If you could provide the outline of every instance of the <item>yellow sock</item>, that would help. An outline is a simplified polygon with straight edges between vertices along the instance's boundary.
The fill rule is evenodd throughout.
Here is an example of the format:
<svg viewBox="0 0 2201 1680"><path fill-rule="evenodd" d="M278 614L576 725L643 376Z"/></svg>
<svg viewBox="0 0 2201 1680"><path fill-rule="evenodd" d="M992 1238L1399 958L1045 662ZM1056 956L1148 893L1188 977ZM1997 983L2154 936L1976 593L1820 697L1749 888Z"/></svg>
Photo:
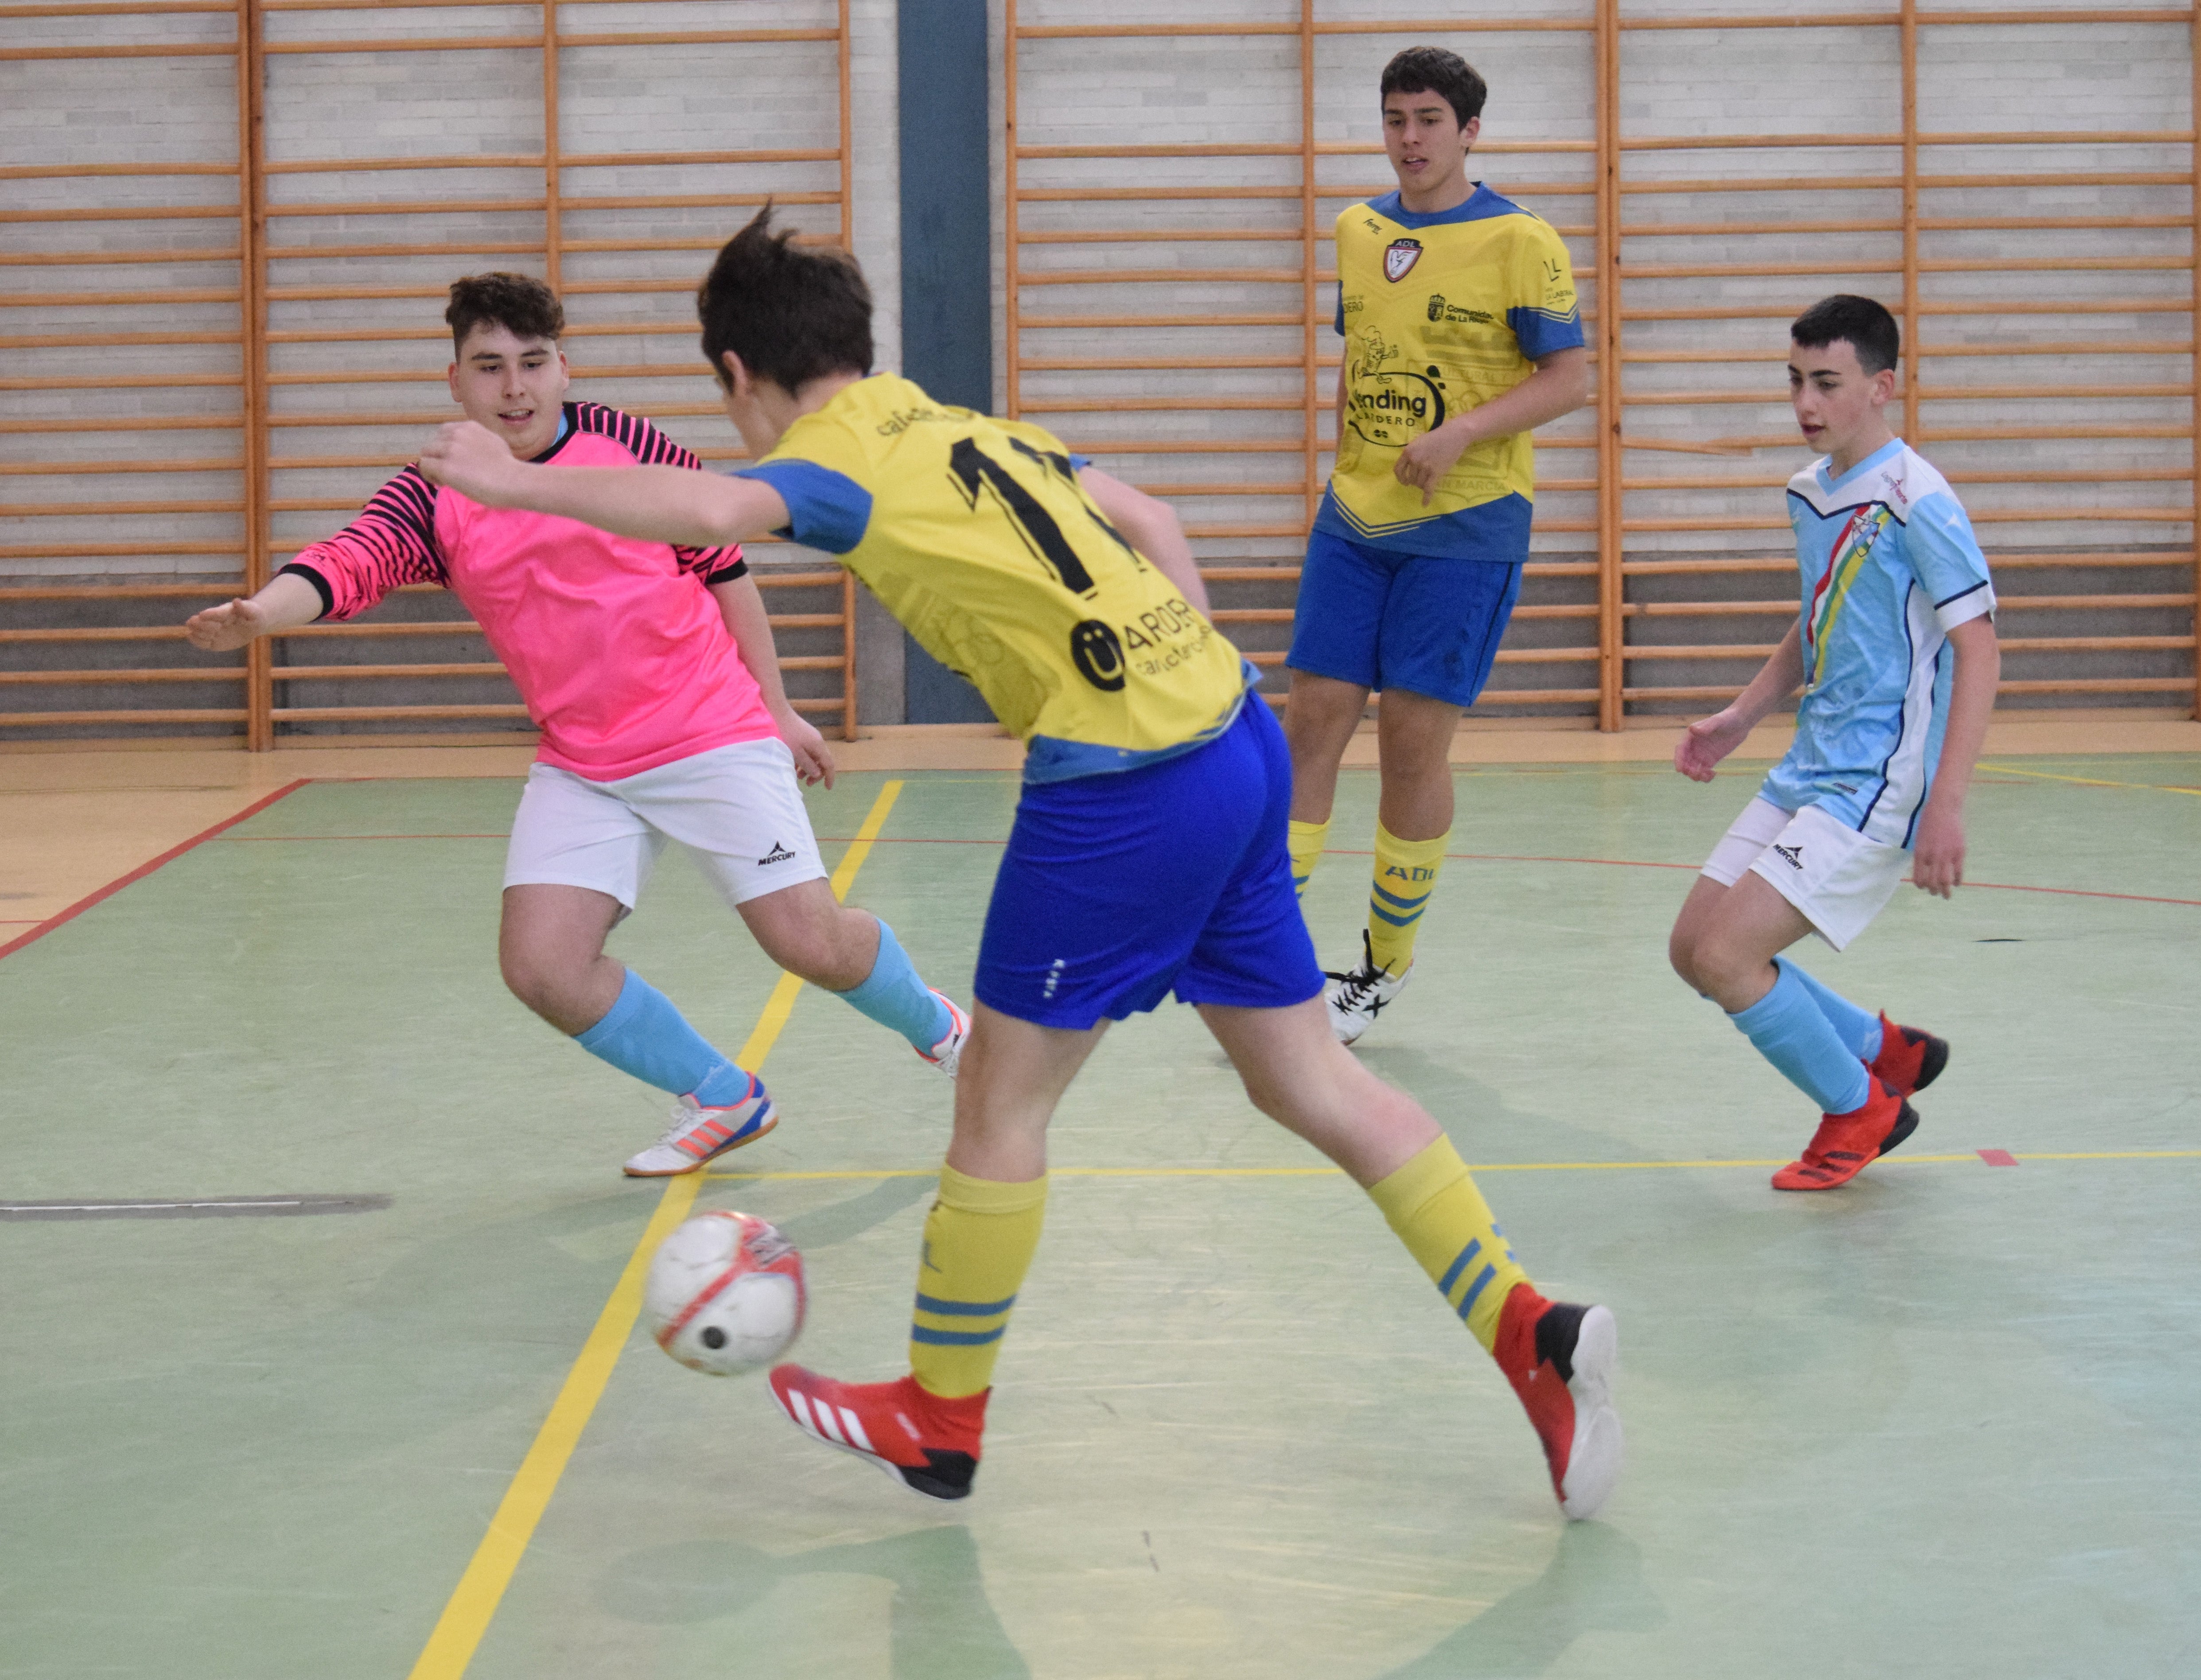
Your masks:
<svg viewBox="0 0 2201 1680"><path fill-rule="evenodd" d="M1312 871L1324 851L1329 826L1329 819L1318 823L1304 822L1294 819L1289 822L1288 843L1295 896L1303 896Z"/></svg>
<svg viewBox="0 0 2201 1680"><path fill-rule="evenodd" d="M975 1179L943 1165L937 1198L927 1219L911 1334L911 1367L921 1388L947 1399L972 1395L988 1389L1009 1314L1036 1248L1043 1221L1048 1179L1009 1183Z"/></svg>
<svg viewBox="0 0 2201 1680"><path fill-rule="evenodd" d="M1442 1136L1367 1191L1388 1223L1486 1351L1494 1346L1504 1301L1515 1285L1528 1280L1451 1140Z"/></svg>
<svg viewBox="0 0 2201 1680"><path fill-rule="evenodd" d="M1376 968L1401 976L1412 960L1419 923L1435 884L1450 832L1429 840L1405 841L1391 834L1378 820L1368 922L1370 953Z"/></svg>

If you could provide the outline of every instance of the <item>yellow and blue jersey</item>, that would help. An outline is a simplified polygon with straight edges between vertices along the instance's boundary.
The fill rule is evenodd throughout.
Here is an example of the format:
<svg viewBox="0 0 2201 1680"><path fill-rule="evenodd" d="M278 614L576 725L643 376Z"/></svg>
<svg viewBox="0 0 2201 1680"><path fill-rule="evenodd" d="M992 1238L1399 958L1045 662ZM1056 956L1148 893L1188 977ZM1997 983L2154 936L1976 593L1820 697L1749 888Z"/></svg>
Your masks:
<svg viewBox="0 0 2201 1680"><path fill-rule="evenodd" d="M1534 492L1534 449L1528 432L1476 443L1464 453L1424 507L1422 490L1399 484L1393 469L1402 449L1453 415L1488 402L1524 381L1544 358L1585 344L1570 256L1558 232L1540 218L1479 183L1468 200L1453 209L1423 215L1405 209L1397 192L1346 209L1335 225L1340 285L1337 329L1345 338L1346 402L1335 468L1315 528L1372 547L1422 555L1492 558L1491 517L1476 520L1474 510L1518 497L1504 529L1518 530Z"/></svg>
<svg viewBox="0 0 2201 1680"><path fill-rule="evenodd" d="M788 505L791 539L836 555L934 657L974 684L1004 726L1027 742L1026 780L1044 783L1133 767L1189 750L1218 736L1237 715L1247 684L1241 655L1162 572L1132 549L1077 484L1078 461L1044 429L937 403L912 381L881 373L852 384L791 426L769 455L741 473L769 484Z"/></svg>

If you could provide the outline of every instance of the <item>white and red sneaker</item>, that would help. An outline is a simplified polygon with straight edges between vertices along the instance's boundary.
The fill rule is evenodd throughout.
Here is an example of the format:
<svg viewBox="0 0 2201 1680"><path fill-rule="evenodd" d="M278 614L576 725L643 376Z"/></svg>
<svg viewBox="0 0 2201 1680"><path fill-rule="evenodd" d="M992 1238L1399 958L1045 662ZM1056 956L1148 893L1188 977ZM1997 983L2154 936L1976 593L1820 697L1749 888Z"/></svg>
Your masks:
<svg viewBox="0 0 2201 1680"><path fill-rule="evenodd" d="M947 1399L924 1392L911 1375L892 1383L859 1384L842 1383L791 1364L773 1368L768 1385L775 1402L791 1422L812 1437L872 1462L908 1489L935 1500L954 1501L969 1495L977 1467L989 1389L965 1398Z"/></svg>
<svg viewBox="0 0 2201 1680"><path fill-rule="evenodd" d="M672 1124L657 1143L630 1158L624 1166L625 1176L643 1178L678 1176L701 1170L711 1160L760 1138L777 1125L777 1110L762 1082L751 1073L745 1096L733 1106L702 1107L690 1094L680 1096L672 1111Z"/></svg>
<svg viewBox="0 0 2201 1680"><path fill-rule="evenodd" d="M1521 1401L1543 1446L1554 1491L1566 1517L1579 1520L1595 1515L1617 1484L1623 1462L1623 1430L1610 1394L1617 1360L1617 1325L1608 1308L1550 1302L1526 1282L1516 1284L1505 1302L1493 1354Z"/></svg>
<svg viewBox="0 0 2201 1680"><path fill-rule="evenodd" d="M948 1010L951 1021L949 1031L928 1050L919 1049L916 1052L923 1060L952 1078L956 1076L961 1051L970 1034L971 1022L968 1014L949 997L936 989L927 988Z"/></svg>

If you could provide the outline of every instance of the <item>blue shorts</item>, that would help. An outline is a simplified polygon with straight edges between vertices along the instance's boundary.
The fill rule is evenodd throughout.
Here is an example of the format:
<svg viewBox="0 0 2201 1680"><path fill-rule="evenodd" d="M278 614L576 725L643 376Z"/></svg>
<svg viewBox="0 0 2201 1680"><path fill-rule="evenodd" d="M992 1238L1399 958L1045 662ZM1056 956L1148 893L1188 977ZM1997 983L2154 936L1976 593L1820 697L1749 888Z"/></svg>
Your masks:
<svg viewBox="0 0 2201 1680"><path fill-rule="evenodd" d="M988 909L973 991L990 1009L1041 1025L1080 1031L1155 1007L1173 990L1181 1002L1249 1007L1288 1007L1320 995L1324 981L1294 896L1286 841L1292 778L1285 738L1265 702L1249 694L1237 720L1215 740L1192 752L1140 768L1024 786Z"/></svg>
<svg viewBox="0 0 2201 1680"><path fill-rule="evenodd" d="M1403 690L1465 708L1482 693L1520 589L1523 567L1519 560L1423 557L1379 549L1318 529L1311 535L1300 581L1288 667L1376 690ZM1526 555L1529 503L1521 502L1518 554Z"/></svg>

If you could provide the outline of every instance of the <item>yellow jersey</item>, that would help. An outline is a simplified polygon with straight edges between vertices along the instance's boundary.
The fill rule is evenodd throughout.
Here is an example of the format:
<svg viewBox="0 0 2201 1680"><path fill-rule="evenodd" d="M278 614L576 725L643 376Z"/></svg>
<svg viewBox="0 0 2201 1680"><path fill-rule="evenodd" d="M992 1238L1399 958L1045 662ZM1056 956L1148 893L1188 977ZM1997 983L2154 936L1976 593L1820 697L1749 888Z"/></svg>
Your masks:
<svg viewBox="0 0 2201 1680"><path fill-rule="evenodd" d="M1340 285L1337 330L1345 337L1345 408L1335 466L1316 528L1374 546L1426 555L1480 554L1467 512L1513 496L1533 501L1534 449L1528 432L1474 444L1440 482L1430 502L1393 477L1397 456L1409 443L1452 415L1485 403L1522 383L1545 357L1584 344L1569 254L1558 232L1541 219L1479 183L1468 201L1453 209L1425 215L1405 209L1396 192L1343 211L1335 225Z"/></svg>
<svg viewBox="0 0 2201 1680"><path fill-rule="evenodd" d="M1216 737L1235 719L1247 684L1241 656L1164 573L1136 551L1077 484L1076 459L1046 430L937 403L910 380L877 373L842 389L821 409L796 420L766 457L740 473L769 484L787 503L791 521L782 535L837 556L934 657L974 684L1004 726L1027 742L1026 780L1040 782L1129 768L1178 754Z"/></svg>

